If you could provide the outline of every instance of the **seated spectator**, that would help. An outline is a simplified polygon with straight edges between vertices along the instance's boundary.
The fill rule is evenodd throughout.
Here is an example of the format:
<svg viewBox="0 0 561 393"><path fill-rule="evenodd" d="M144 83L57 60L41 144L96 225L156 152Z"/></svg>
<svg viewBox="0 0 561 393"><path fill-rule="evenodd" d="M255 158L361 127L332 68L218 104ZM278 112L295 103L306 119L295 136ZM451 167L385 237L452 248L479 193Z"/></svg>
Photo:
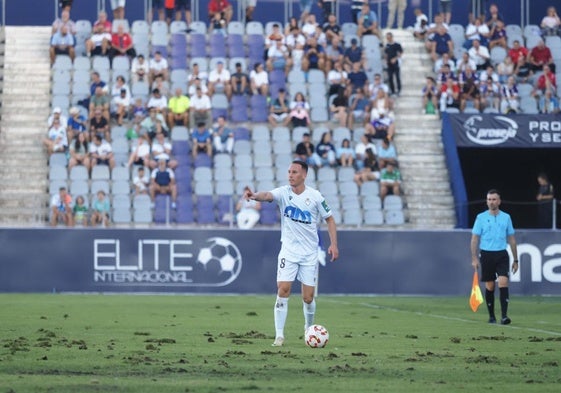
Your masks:
<svg viewBox="0 0 561 393"><path fill-rule="evenodd" d="M231 75L230 82L232 94L237 95L244 95L249 94L250 81L249 80L249 75L242 70L242 64L238 62L235 65L235 72Z"/></svg>
<svg viewBox="0 0 561 393"><path fill-rule="evenodd" d="M353 129L355 122L361 123L365 120L366 112L369 105L369 101L366 97L362 88L358 88L355 93L355 94L350 97L350 102L348 118L348 125L349 129Z"/></svg>
<svg viewBox="0 0 561 393"><path fill-rule="evenodd" d="M470 58L476 65L476 70L478 71L483 70L490 65L490 55L489 51L487 47L481 45L479 40L475 39L472 43L472 47L468 50L468 54Z"/></svg>
<svg viewBox="0 0 561 393"><path fill-rule="evenodd" d="M213 138L214 148L217 153L227 153L231 154L233 152L234 142L234 134L233 130L226 126L226 120L224 116L219 116L217 119L217 124L213 131Z"/></svg>
<svg viewBox="0 0 561 393"><path fill-rule="evenodd" d="M200 152L206 153L210 157L212 157L212 136L210 131L206 127L206 123L202 122L198 122L197 127L192 134L192 154L195 159Z"/></svg>
<svg viewBox="0 0 561 393"><path fill-rule="evenodd" d="M300 28L297 26L292 26L289 32L286 36L285 41L286 45L290 52L293 61L293 65L296 69L300 69L306 43L306 39L304 35L300 32Z"/></svg>
<svg viewBox="0 0 561 393"><path fill-rule="evenodd" d="M497 71L499 79L499 82L503 84L507 82L509 77L514 75L515 64L512 61L511 57L507 56L506 56L502 62L497 65Z"/></svg>
<svg viewBox="0 0 561 393"><path fill-rule="evenodd" d="M428 52L431 52L433 44L432 40L437 33L437 32L442 26L447 32L449 28L448 23L445 23L443 14L437 13L434 16L434 22L429 25L427 31L427 38L425 42L425 46Z"/></svg>
<svg viewBox="0 0 561 393"><path fill-rule="evenodd" d="M89 134L89 141L93 141L95 136L99 136L100 138L104 138L107 140L111 140L110 128L108 120L103 116L102 108L98 108L93 112L94 114L90 121Z"/></svg>
<svg viewBox="0 0 561 393"><path fill-rule="evenodd" d="M98 190L96 197L92 204L91 222L92 228L101 225L108 227L110 224L110 205L109 200L103 190Z"/></svg>
<svg viewBox="0 0 561 393"><path fill-rule="evenodd" d="M378 21L376 13L370 9L368 2L365 2L362 7L361 11L358 15L358 25L357 34L360 38L365 35L375 35L380 37L380 32L378 28Z"/></svg>
<svg viewBox="0 0 561 393"><path fill-rule="evenodd" d="M131 108L131 113L133 121L135 124L139 124L145 119L148 114L147 108L146 107L143 102L143 100L141 97L137 97L134 102Z"/></svg>
<svg viewBox="0 0 561 393"><path fill-rule="evenodd" d="M368 81L368 77L362 66L363 65L359 62L353 63L352 67L352 71L348 73L348 80L353 92L355 92L359 88L366 89Z"/></svg>
<svg viewBox="0 0 561 393"><path fill-rule="evenodd" d="M477 65L476 67L475 61L470 58L468 52L463 52L462 54L462 58L457 61L456 66L456 71L459 73L464 72L468 66L471 70L476 70Z"/></svg>
<svg viewBox="0 0 561 393"><path fill-rule="evenodd" d="M359 186L360 186L366 182L371 181L378 180L380 177L380 173L376 156L374 151L371 147L367 147L361 165L358 166L359 170L355 173L353 181Z"/></svg>
<svg viewBox="0 0 561 393"><path fill-rule="evenodd" d="M136 51L135 51L132 38L129 34L125 32L123 24L117 27L117 32L112 34L111 45L109 52L109 56L111 60L117 56L128 56L130 60L136 57Z"/></svg>
<svg viewBox="0 0 561 393"><path fill-rule="evenodd" d="M66 11L70 12L72 7L73 0L60 0L59 3L60 8L64 11Z"/></svg>
<svg viewBox="0 0 561 393"><path fill-rule="evenodd" d="M69 10L62 10L60 18L56 18L52 25L52 30L51 34L53 35L56 33L61 31L63 26L67 28L67 32L73 36L76 34L76 29L75 22L70 18L70 14Z"/></svg>
<svg viewBox="0 0 561 393"><path fill-rule="evenodd" d="M278 92L278 96L273 100L269 110L270 114L269 113L268 121L271 126L275 127L280 124L284 124L285 120L288 116L289 112L289 102L286 96L286 92L284 88L280 88Z"/></svg>
<svg viewBox="0 0 561 393"><path fill-rule="evenodd" d="M149 165L152 169L156 168L161 160L165 160L167 164L168 168L175 169L179 163L174 159L172 157L172 145L166 138L165 134L161 131L156 133L154 140L152 142L151 152L152 158Z"/></svg>
<svg viewBox="0 0 561 393"><path fill-rule="evenodd" d="M86 46L86 53L88 57L95 56L107 56L109 51L111 40L111 33L106 31L105 30L103 25L98 25L93 27L93 32L90 38L85 42Z"/></svg>
<svg viewBox="0 0 561 393"><path fill-rule="evenodd" d="M292 66L292 60L290 57L290 53L287 47L283 43L282 39L277 39L271 47L267 51L267 59L266 63L267 69L270 72L274 70L282 70L287 76Z"/></svg>
<svg viewBox="0 0 561 393"><path fill-rule="evenodd" d="M167 167L166 160L163 159L158 162L158 167L154 169L151 174L151 181L149 191L152 202L154 202L156 194L170 194L172 199L171 208L175 210L176 206L177 190L174 171L170 168Z"/></svg>
<svg viewBox="0 0 561 393"><path fill-rule="evenodd" d="M241 197L236 205L236 220L237 224L240 229L250 229L254 227L258 222L260 218L259 210L261 209L261 203L255 200L248 199ZM250 188L247 186L246 190Z"/></svg>
<svg viewBox="0 0 561 393"><path fill-rule="evenodd" d="M312 162L313 160L315 166L319 168L325 166L336 167L336 151L335 147L332 143L331 132L324 132L321 137L320 141L317 145L314 153L312 157Z"/></svg>
<svg viewBox="0 0 561 393"><path fill-rule="evenodd" d="M546 90L544 94L540 96L538 105L538 109L540 113L547 114L554 114L556 115L560 113L560 107L559 100L551 90Z"/></svg>
<svg viewBox="0 0 561 393"><path fill-rule="evenodd" d="M284 32L285 36L288 36L292 32L294 27L297 27L299 30L300 24L300 23L298 19L296 17L292 16L291 16L288 21L285 25Z"/></svg>
<svg viewBox="0 0 561 393"><path fill-rule="evenodd" d="M115 161L114 156L111 145L106 140L102 139L98 134L93 137L93 143L89 144L90 150L90 164L92 169L96 165L107 165L111 169L113 169L115 165Z"/></svg>
<svg viewBox="0 0 561 393"><path fill-rule="evenodd" d="M82 165L88 169L90 168L89 149L89 144L86 138L86 132L79 132L76 137L70 144L69 153L70 151L70 156L68 164L68 168L69 172L74 166L78 165Z"/></svg>
<svg viewBox="0 0 561 393"><path fill-rule="evenodd" d="M73 61L75 57L75 49L76 41L74 36L70 34L66 25L63 25L60 29L60 31L55 32L52 37L50 43L50 55L51 65L54 64L57 55L68 55L71 59Z"/></svg>
<svg viewBox="0 0 561 393"><path fill-rule="evenodd" d="M500 86L498 83L494 83L492 79L488 79L480 83L480 109L492 108L498 111L500 102Z"/></svg>
<svg viewBox="0 0 561 393"><path fill-rule="evenodd" d="M387 163L385 168L382 169L380 173L380 197L382 200L390 193L394 195L400 195L401 175L399 170L391 163Z"/></svg>
<svg viewBox="0 0 561 393"><path fill-rule="evenodd" d="M51 213L50 222L51 226L56 226L60 220L67 226L72 227L74 224L73 220L72 201L72 197L67 191L65 187L61 187L58 194L53 195L50 206L51 206Z"/></svg>
<svg viewBox="0 0 561 393"><path fill-rule="evenodd" d="M112 30L112 25L111 21L109 21L107 17L107 13L103 10L100 10L98 14L98 19L94 22L93 26L94 28L98 27L102 27L104 32L111 34Z"/></svg>
<svg viewBox="0 0 561 393"><path fill-rule="evenodd" d="M437 98L438 94L435 81L433 77L426 77L426 83L422 90L423 114L435 114L438 107L438 102Z"/></svg>
<svg viewBox="0 0 561 393"><path fill-rule="evenodd" d="M283 33L282 32L278 23L273 23L271 33L266 36L265 39L265 51L268 51L268 49L274 46L276 46L277 41L280 40L284 45L284 42L285 38Z"/></svg>
<svg viewBox="0 0 561 393"><path fill-rule="evenodd" d="M442 57L435 61L434 66L434 72L438 74L438 73L443 72L443 66L447 64L450 71L450 72L455 73L456 71L456 63L450 57L449 53L445 52L442 56Z"/></svg>
<svg viewBox="0 0 561 393"><path fill-rule="evenodd" d="M370 138L378 139L382 139L386 138L392 141L395 133L395 124L393 120L384 113L380 113L379 118L372 119L367 123L365 125L365 134Z"/></svg>
<svg viewBox="0 0 561 393"><path fill-rule="evenodd" d="M54 153L63 153L67 151L68 145L67 131L65 127L61 124L60 119L54 119L52 124L48 130L47 137L43 139L43 143L47 149L47 152L49 156Z"/></svg>
<svg viewBox="0 0 561 393"><path fill-rule="evenodd" d="M480 78L478 78L476 73L470 68L466 68L463 72L459 74L458 80L461 90L468 81L477 85L480 83ZM484 80L486 80L486 74L491 76L495 83L498 83L498 77L496 73L492 72L488 74L484 70L480 75L484 77Z"/></svg>
<svg viewBox="0 0 561 393"><path fill-rule="evenodd" d="M437 85L437 89L439 89L444 85L446 84L447 80L451 79L454 80L456 79L455 75L452 73L448 64L444 64L440 73L438 73L436 81Z"/></svg>
<svg viewBox="0 0 561 393"><path fill-rule="evenodd" d="M533 75L533 71L531 70L530 65L526 60L524 57L520 56L517 63L515 65L514 71L514 75L515 75L518 83L526 83Z"/></svg>
<svg viewBox="0 0 561 393"><path fill-rule="evenodd" d="M139 166L146 167L150 166L151 162L150 163L151 147L150 142L146 134L140 134L137 139L137 144L132 151L129 156L126 166L130 168L133 165Z"/></svg>
<svg viewBox="0 0 561 393"><path fill-rule="evenodd" d="M167 99L171 94L170 93L170 82L166 80L163 79L162 75L156 75L154 81L153 81L151 86L151 90L158 89L162 96L163 96Z"/></svg>
<svg viewBox="0 0 561 393"><path fill-rule="evenodd" d="M154 88L152 91L152 94L149 99L147 105L149 108L153 108L160 114L165 118L167 117L167 111L168 105L167 98L162 94L158 88Z"/></svg>
<svg viewBox="0 0 561 393"><path fill-rule="evenodd" d="M306 45L304 48L304 52L301 66L303 71L307 71L311 69L317 69L325 72L325 49L318 43L316 38L312 36L307 39Z"/></svg>
<svg viewBox="0 0 561 393"><path fill-rule="evenodd" d="M110 119L109 114L110 105L110 101L105 89L98 86L95 90L95 94L90 98L89 109L90 116L92 119L97 111L101 111L102 116L108 121Z"/></svg>
<svg viewBox="0 0 561 393"><path fill-rule="evenodd" d="M420 8L415 8L414 12L416 19L413 29L413 33L414 37L420 40L425 40L428 30L428 18L423 12Z"/></svg>
<svg viewBox="0 0 561 393"><path fill-rule="evenodd" d="M490 35L488 48L489 46L489 51L490 50L497 46L507 49L507 38L506 31L504 26L504 22L499 19L492 29Z"/></svg>
<svg viewBox="0 0 561 393"><path fill-rule="evenodd" d="M474 109L480 110L481 97L479 89L473 78L469 78L464 81L466 82L461 86L462 89L460 97L460 111L464 111L466 107L468 102L472 102Z"/></svg>
<svg viewBox="0 0 561 393"><path fill-rule="evenodd" d="M228 35L227 34L227 29L226 20L222 19L220 14L217 13L210 19L208 33L211 34L221 34L224 36Z"/></svg>
<svg viewBox="0 0 561 393"><path fill-rule="evenodd" d="M431 40L430 40L432 44L430 49L431 55L432 60L436 62L444 53L448 53L451 58L454 56L454 46L453 41L451 37L447 32L447 30L442 26L437 29L436 35L435 33Z"/></svg>
<svg viewBox="0 0 561 393"><path fill-rule="evenodd" d="M164 116L155 109L157 108L149 108L148 115L139 125L150 135L155 135L158 124L163 130L166 135L169 133L169 129L166 123Z"/></svg>
<svg viewBox="0 0 561 393"><path fill-rule="evenodd" d="M72 106L69 111L70 116L67 123L67 133L69 141L76 138L80 133L84 133L87 140L88 134L86 133L87 129L87 119L81 115L79 107Z"/></svg>
<svg viewBox="0 0 561 393"><path fill-rule="evenodd" d="M354 63L362 63L364 67L364 65L366 60L364 51L358 44L358 40L355 38L351 38L351 46L345 49L344 56L344 67L347 72L351 71Z"/></svg>
<svg viewBox="0 0 561 393"><path fill-rule="evenodd" d="M224 67L224 63L222 61L218 61L215 69L211 70L208 77L208 95L211 96L216 92L220 93L222 92L226 94L229 101L232 95L231 84L231 76L229 71Z"/></svg>
<svg viewBox="0 0 561 393"><path fill-rule="evenodd" d="M311 121L309 114L310 107L302 93L298 92L295 96L293 100L290 105L290 111L287 118L283 121L285 126L290 124L293 127L308 127Z"/></svg>
<svg viewBox="0 0 561 393"><path fill-rule="evenodd" d="M264 96L268 95L269 88L269 84L268 75L264 68L262 63L256 63L254 66L254 70L251 71L249 76L250 80L250 86L253 94L255 95L259 94Z"/></svg>
<svg viewBox="0 0 561 393"><path fill-rule="evenodd" d="M295 159L305 162L309 165L314 165L313 156L315 149L314 145L311 141L310 134L308 133L303 133L302 137L302 141L301 141L296 145L295 154Z"/></svg>
<svg viewBox="0 0 561 393"><path fill-rule="evenodd" d="M543 65L543 73L539 77L535 84L533 95L544 94L547 90L551 91L554 96L557 88L556 83L556 76L555 74L549 65Z"/></svg>
<svg viewBox="0 0 561 393"><path fill-rule="evenodd" d="M460 86L453 78L449 78L442 85L440 92L439 104L440 112L445 113L447 108L457 108L459 111L460 105Z"/></svg>
<svg viewBox="0 0 561 393"><path fill-rule="evenodd" d="M341 27L337 21L337 16L333 13L329 13L327 17L327 21L323 24L322 29L326 36L328 44L331 44L334 38L337 38L339 42L343 39L343 33Z"/></svg>
<svg viewBox="0 0 561 393"><path fill-rule="evenodd" d="M119 96L113 98L112 103L112 115L117 118L117 123L119 126L123 125L123 120L128 117L131 106L130 98L130 94L128 94L128 89L122 87Z"/></svg>
<svg viewBox="0 0 561 393"><path fill-rule="evenodd" d="M95 93L97 88L100 87L102 88L104 93L108 93L108 86L106 82L101 79L99 72L95 71L94 70L91 74L90 95L90 99ZM89 99L88 102L84 107L89 108Z"/></svg>
<svg viewBox="0 0 561 393"><path fill-rule="evenodd" d="M492 3L489 7L489 14L486 23L488 26L490 31L493 28L498 21L504 21L503 17L500 13L497 5Z"/></svg>
<svg viewBox="0 0 561 393"><path fill-rule="evenodd" d="M131 69L132 80L134 84L135 83L141 81L147 81L147 77L150 72L149 63L145 59L143 54L137 54L139 55L132 60Z"/></svg>
<svg viewBox="0 0 561 393"><path fill-rule="evenodd" d="M345 50L341 42L340 36L334 36L330 43L325 47L325 69L327 74L334 68L336 63L341 63L341 70L342 68L342 63L344 60L344 56Z"/></svg>
<svg viewBox="0 0 561 393"><path fill-rule="evenodd" d="M189 123L188 121L189 117L190 100L185 94L184 96L182 90L179 86L175 91L175 95L169 99L168 106L168 123L171 128L177 125L182 125L188 127Z"/></svg>
<svg viewBox="0 0 561 393"><path fill-rule="evenodd" d="M374 79L373 82L369 84L367 89L365 91L365 95L371 99L369 100L374 100L378 95L378 90L382 89L387 95L389 92L389 86L383 82L381 74L377 73L374 75Z"/></svg>
<svg viewBox="0 0 561 393"><path fill-rule="evenodd" d="M519 99L520 99L514 76L509 76L506 84L501 87L501 100L500 104L501 112L506 114L517 113L519 110Z"/></svg>
<svg viewBox="0 0 561 393"><path fill-rule="evenodd" d="M385 168L389 164L393 164L391 165L397 166L397 153L393 144L387 139L383 139L379 149L377 159L378 157L378 163L380 168Z"/></svg>
<svg viewBox="0 0 561 393"><path fill-rule="evenodd" d="M378 94L376 98L371 102L371 108L369 116L369 120L372 121L378 119L384 115L392 119L394 118L394 114L391 110L391 104L390 99L387 93L382 89L378 89Z"/></svg>
<svg viewBox="0 0 561 393"><path fill-rule="evenodd" d="M304 21L302 25L301 30L302 33L305 37L307 39L315 35L317 30L318 24L315 15L311 13L310 13L305 16Z"/></svg>
<svg viewBox="0 0 561 393"><path fill-rule="evenodd" d="M508 52L508 57L512 58L512 63L516 65L517 64L518 64L520 58L521 58L525 61L527 59L529 52L526 48L520 45L520 41L519 40L515 40L512 47Z"/></svg>
<svg viewBox="0 0 561 393"><path fill-rule="evenodd" d="M347 120L348 116L347 109L349 105L349 95L344 87L340 87L338 92L335 97L331 102L329 108L332 118L334 121L338 122L339 126L343 127L347 127ZM350 86L349 89L350 92Z"/></svg>
<svg viewBox="0 0 561 393"><path fill-rule="evenodd" d="M341 143L341 146L336 149L336 158L339 165L343 167L353 167L354 163L355 156L355 152L351 146L349 139L345 138Z"/></svg>
<svg viewBox="0 0 561 393"><path fill-rule="evenodd" d="M150 182L150 179L148 175L145 170L144 166L142 166L138 168L137 173L133 178L133 183L135 187L135 195L147 194Z"/></svg>
<svg viewBox="0 0 561 393"><path fill-rule="evenodd" d="M206 95L204 95L201 88L197 87L196 91L196 95L191 97L190 108L189 120L191 129L196 124L202 123L208 126L212 122L211 109L211 103L210 98Z"/></svg>
<svg viewBox="0 0 561 393"><path fill-rule="evenodd" d="M355 146L355 162L356 166L359 171L364 167L364 161L367 157L366 149L371 149L375 159L377 154L377 148L375 144L370 141L368 135L364 134L360 136L360 140Z"/></svg>
<svg viewBox="0 0 561 393"><path fill-rule="evenodd" d="M220 18L220 20L223 20L225 25L229 24L232 18L233 12L233 8L231 4L230 4L228 0L209 0L208 5L208 16L210 20L214 19L217 14Z"/></svg>
<svg viewBox="0 0 561 393"><path fill-rule="evenodd" d="M538 44L530 51L528 58L530 65L530 69L535 72L538 72L542 70L544 65L548 65L552 72L555 73L555 64L550 50L545 44L543 40L539 40Z"/></svg>
<svg viewBox="0 0 561 393"><path fill-rule="evenodd" d="M561 20L557 14L554 6L548 7L546 16L542 20L540 24L541 31L543 36L550 36L561 35Z"/></svg>
<svg viewBox="0 0 561 393"><path fill-rule="evenodd" d="M50 128L53 124L55 120L59 120L60 124L67 128L68 124L68 118L64 115L62 113L62 109L59 107L54 107L52 113L48 118L47 121L47 127Z"/></svg>
<svg viewBox="0 0 561 393"><path fill-rule="evenodd" d="M489 79L493 80L493 84L498 85L499 83L499 77L497 73L495 71L493 66L489 65L486 69L479 74L479 78L480 83L484 83Z"/></svg>
<svg viewBox="0 0 561 393"><path fill-rule="evenodd" d="M88 215L89 209L85 204L85 200L83 196L77 196L75 204L72 210L73 216L74 224L84 226L88 226Z"/></svg>
<svg viewBox="0 0 561 393"><path fill-rule="evenodd" d="M156 78L156 76L161 76L163 80L169 80L169 65L167 59L163 57L160 51L156 51L153 58L150 60L149 67L149 83L152 84Z"/></svg>
<svg viewBox="0 0 561 393"><path fill-rule="evenodd" d="M487 46L488 39L490 38L491 32L488 27L481 18L475 18L472 23L467 26L465 32L466 41L464 43L463 47L469 50L473 45L473 40L478 39L483 46Z"/></svg>
<svg viewBox="0 0 561 393"><path fill-rule="evenodd" d="M113 19L125 19L125 10L126 0L112 0L111 3L111 7L113 11Z"/></svg>
<svg viewBox="0 0 561 393"><path fill-rule="evenodd" d="M327 80L329 87L328 96L330 96L337 93L340 87L345 87L348 81L348 75L346 71L344 71L343 66L341 61L336 61L333 68L328 72L327 76Z"/></svg>

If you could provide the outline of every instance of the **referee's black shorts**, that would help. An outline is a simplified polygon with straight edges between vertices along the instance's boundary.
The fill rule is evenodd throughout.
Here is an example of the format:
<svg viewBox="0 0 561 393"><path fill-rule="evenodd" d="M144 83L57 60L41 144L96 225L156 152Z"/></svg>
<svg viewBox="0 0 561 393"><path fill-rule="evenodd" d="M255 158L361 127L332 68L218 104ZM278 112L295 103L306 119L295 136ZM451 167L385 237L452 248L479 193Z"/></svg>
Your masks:
<svg viewBox="0 0 561 393"><path fill-rule="evenodd" d="M509 258L508 254L506 250L496 251L488 251L480 250L480 259L482 271L481 274L481 281L485 282L490 281L495 281L498 276L509 276Z"/></svg>

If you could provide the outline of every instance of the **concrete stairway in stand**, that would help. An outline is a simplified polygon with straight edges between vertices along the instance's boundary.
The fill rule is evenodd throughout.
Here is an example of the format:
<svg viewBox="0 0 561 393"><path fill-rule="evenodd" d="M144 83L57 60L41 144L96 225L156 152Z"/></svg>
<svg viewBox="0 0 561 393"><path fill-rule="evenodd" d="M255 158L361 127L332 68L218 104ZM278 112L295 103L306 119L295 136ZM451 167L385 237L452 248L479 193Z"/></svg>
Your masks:
<svg viewBox="0 0 561 393"><path fill-rule="evenodd" d="M450 187L449 174L446 166L441 137L441 122L437 115L426 115L422 113L422 103L421 92L426 77L432 73L432 62L424 47L423 43L415 40L411 32L404 30L391 30L397 42L402 45L404 52L401 71L402 89L400 97L396 99L395 109L396 127L395 143L398 154L403 181L403 187L408 210L409 227L423 229L452 229L455 225L454 202Z"/></svg>
<svg viewBox="0 0 561 393"><path fill-rule="evenodd" d="M5 38L5 50L3 74L3 86L1 99L0 146L0 179L2 183L0 190L0 226L25 226L44 225L47 212L47 175L48 171L47 158L42 142L47 132L46 121L49 114L50 100L50 71L48 50L50 37L50 27L6 26L4 30Z"/></svg>

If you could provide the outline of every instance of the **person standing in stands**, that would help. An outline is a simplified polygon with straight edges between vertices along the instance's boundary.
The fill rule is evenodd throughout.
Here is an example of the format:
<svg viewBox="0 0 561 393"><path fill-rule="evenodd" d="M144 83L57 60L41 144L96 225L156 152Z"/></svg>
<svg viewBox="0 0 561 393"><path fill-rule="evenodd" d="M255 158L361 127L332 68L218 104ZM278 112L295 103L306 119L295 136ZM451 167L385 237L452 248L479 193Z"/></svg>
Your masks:
<svg viewBox="0 0 561 393"><path fill-rule="evenodd" d="M553 186L550 182L548 176L544 173L540 173L537 178L537 181L539 185L538 192L536 198L538 202L538 228L552 228L553 206L554 194L554 190Z"/></svg>
<svg viewBox="0 0 561 393"><path fill-rule="evenodd" d="M387 65L388 76L389 82L389 86L392 94L400 95L401 88L400 69L401 57L403 50L400 44L394 41L393 35L390 31L386 35L386 40L387 40L384 52L385 57ZM395 78L395 84L393 83Z"/></svg>

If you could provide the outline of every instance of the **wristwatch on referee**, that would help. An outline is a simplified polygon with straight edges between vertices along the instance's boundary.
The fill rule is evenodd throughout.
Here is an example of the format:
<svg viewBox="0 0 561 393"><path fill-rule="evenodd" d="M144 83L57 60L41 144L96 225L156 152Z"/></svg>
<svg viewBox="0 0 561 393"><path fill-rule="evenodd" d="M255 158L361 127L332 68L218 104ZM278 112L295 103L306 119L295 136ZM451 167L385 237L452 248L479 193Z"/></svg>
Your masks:
<svg viewBox="0 0 561 393"><path fill-rule="evenodd" d="M513 262L513 263L517 263L520 261L518 259L514 259Z"/></svg>

